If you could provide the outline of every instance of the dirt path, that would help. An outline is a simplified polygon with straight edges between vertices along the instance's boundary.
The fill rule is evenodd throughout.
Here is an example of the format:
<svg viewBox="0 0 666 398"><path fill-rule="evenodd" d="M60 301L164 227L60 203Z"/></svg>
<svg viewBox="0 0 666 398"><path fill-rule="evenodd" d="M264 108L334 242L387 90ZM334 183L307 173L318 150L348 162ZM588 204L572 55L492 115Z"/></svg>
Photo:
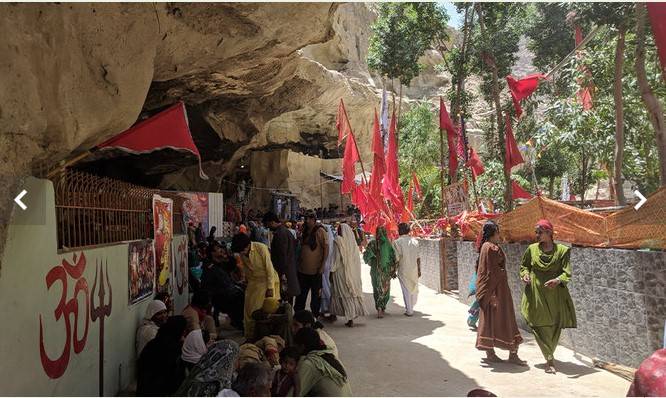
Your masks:
<svg viewBox="0 0 666 398"><path fill-rule="evenodd" d="M404 310L399 283L395 279L391 286L392 298L387 317L378 320L374 315L360 320L357 327L349 329L341 321L325 326L338 345L341 359L350 375L354 396L465 396L469 390L482 386L500 396L625 396L630 383L608 372L590 367L590 359L579 356L562 346L556 352L558 375L547 375L543 370L543 358L531 334L523 332L525 343L521 346L520 355L529 362L530 368L521 368L503 363L490 368L480 360L485 355L474 348L476 336L466 325L467 307L452 296L440 294L421 286L415 317L409 318L403 315ZM368 309L374 309L368 266L363 265L363 285ZM505 358L509 353L498 350L498 356Z"/></svg>

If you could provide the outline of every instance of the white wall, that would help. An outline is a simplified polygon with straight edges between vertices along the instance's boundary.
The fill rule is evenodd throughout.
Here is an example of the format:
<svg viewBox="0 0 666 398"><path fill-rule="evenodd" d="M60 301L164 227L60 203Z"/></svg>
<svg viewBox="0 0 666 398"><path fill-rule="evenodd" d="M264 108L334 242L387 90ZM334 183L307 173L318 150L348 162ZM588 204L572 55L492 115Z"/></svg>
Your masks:
<svg viewBox="0 0 666 398"><path fill-rule="evenodd" d="M104 319L104 395L114 395L130 383L135 373L135 330L145 311L148 299L130 307L128 296L128 250L127 243L82 251L75 251L60 255L57 252L55 213L53 187L49 181L30 178L25 185L27 210L15 209L9 229L7 243L2 259L0 278L0 313L3 317L0 328L0 395L99 395L100 345L100 320L93 322L86 310L85 293L78 292L78 336L83 340L86 318L90 327L81 353L74 353L74 314L68 316L71 322L69 360L64 372L58 379L47 376L40 358L40 314L43 324L45 353L52 359L58 358L63 351L67 335L64 315L56 320L54 312L61 298L62 284L58 279L48 290L45 278L53 268L62 268L63 259L75 264L73 257L84 255L86 260L82 277L86 280L91 304L99 305L99 281L93 298L92 292L97 264L108 265L108 275L111 291L105 286L105 300L112 296L110 316ZM73 297L76 280L67 274L66 302ZM187 287L183 295L173 297L177 308L187 297ZM175 237L174 244L177 250L177 243L184 239L183 235Z"/></svg>

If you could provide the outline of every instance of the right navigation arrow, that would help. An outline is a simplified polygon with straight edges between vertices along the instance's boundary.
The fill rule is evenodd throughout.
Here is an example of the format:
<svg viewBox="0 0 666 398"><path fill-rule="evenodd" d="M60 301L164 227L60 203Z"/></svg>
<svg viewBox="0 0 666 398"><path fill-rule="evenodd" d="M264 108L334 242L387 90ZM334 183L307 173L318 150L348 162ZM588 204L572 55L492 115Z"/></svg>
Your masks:
<svg viewBox="0 0 666 398"><path fill-rule="evenodd" d="M639 202L634 206L635 210L639 210L639 208L643 206L647 200L638 190L635 190L634 192L635 196L639 198Z"/></svg>

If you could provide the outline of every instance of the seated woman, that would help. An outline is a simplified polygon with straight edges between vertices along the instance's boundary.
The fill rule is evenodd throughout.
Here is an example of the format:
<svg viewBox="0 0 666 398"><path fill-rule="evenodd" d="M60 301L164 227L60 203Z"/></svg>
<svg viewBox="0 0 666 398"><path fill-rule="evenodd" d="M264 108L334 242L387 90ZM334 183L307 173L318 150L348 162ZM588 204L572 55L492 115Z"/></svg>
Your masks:
<svg viewBox="0 0 666 398"><path fill-rule="evenodd" d="M207 351L207 341L209 338L205 332L200 329L196 329L188 333L183 344L182 351L182 359L187 369L190 370L198 363L200 359Z"/></svg>
<svg viewBox="0 0 666 398"><path fill-rule="evenodd" d="M352 392L348 379L346 371L338 359L334 356L332 351L325 346L321 341L319 335L314 329L308 328L302 328L295 336L295 344L300 349L303 354L298 364L297 371L298 384L297 388L298 396L352 396Z"/></svg>
<svg viewBox="0 0 666 398"><path fill-rule="evenodd" d="M186 328L186 319L181 316L175 316L167 319L165 324L161 326L155 338L146 345L139 358L137 365L138 369L137 376L137 396L170 396L175 393L185 377L185 370L181 361L181 344Z"/></svg>
<svg viewBox="0 0 666 398"><path fill-rule="evenodd" d="M273 367L279 365L280 357L280 353L285 347L285 342L280 336L274 335L264 337L253 344L247 343L240 346L239 367L241 368L248 363L265 363Z"/></svg>
<svg viewBox="0 0 666 398"><path fill-rule="evenodd" d="M231 388L234 371L235 371L239 353L239 349L238 344L231 340L221 340L212 344L206 353L192 369L187 378L174 395L179 396L215 396L225 390Z"/></svg>
<svg viewBox="0 0 666 398"><path fill-rule="evenodd" d="M329 334L323 329L323 325L319 322L315 320L311 312L307 310L303 310L295 313L293 318L292 327L292 332L294 335L303 328L310 328L316 331L327 348L331 350L336 358L339 358L339 352L336 344Z"/></svg>
<svg viewBox="0 0 666 398"><path fill-rule="evenodd" d="M145 316L141 324L137 330L136 337L136 342L137 358L139 357L144 348L150 341L154 339L157 334L160 327L164 324L167 319L167 307L165 303L159 300L153 300L147 305Z"/></svg>

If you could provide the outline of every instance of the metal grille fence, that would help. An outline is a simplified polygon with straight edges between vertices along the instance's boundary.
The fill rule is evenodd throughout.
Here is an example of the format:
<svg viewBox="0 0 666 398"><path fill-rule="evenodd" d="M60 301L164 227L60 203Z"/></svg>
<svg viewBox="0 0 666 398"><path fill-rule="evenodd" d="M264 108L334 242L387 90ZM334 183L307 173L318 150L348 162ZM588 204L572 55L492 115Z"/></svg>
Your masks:
<svg viewBox="0 0 666 398"><path fill-rule="evenodd" d="M184 227L182 221L182 204L184 200L177 192L155 190L104 177L97 176L74 170L67 169L57 174L53 179L55 198L58 248L66 250L133 240L153 238L152 198L155 193L173 200L173 221L174 234L184 234Z"/></svg>

